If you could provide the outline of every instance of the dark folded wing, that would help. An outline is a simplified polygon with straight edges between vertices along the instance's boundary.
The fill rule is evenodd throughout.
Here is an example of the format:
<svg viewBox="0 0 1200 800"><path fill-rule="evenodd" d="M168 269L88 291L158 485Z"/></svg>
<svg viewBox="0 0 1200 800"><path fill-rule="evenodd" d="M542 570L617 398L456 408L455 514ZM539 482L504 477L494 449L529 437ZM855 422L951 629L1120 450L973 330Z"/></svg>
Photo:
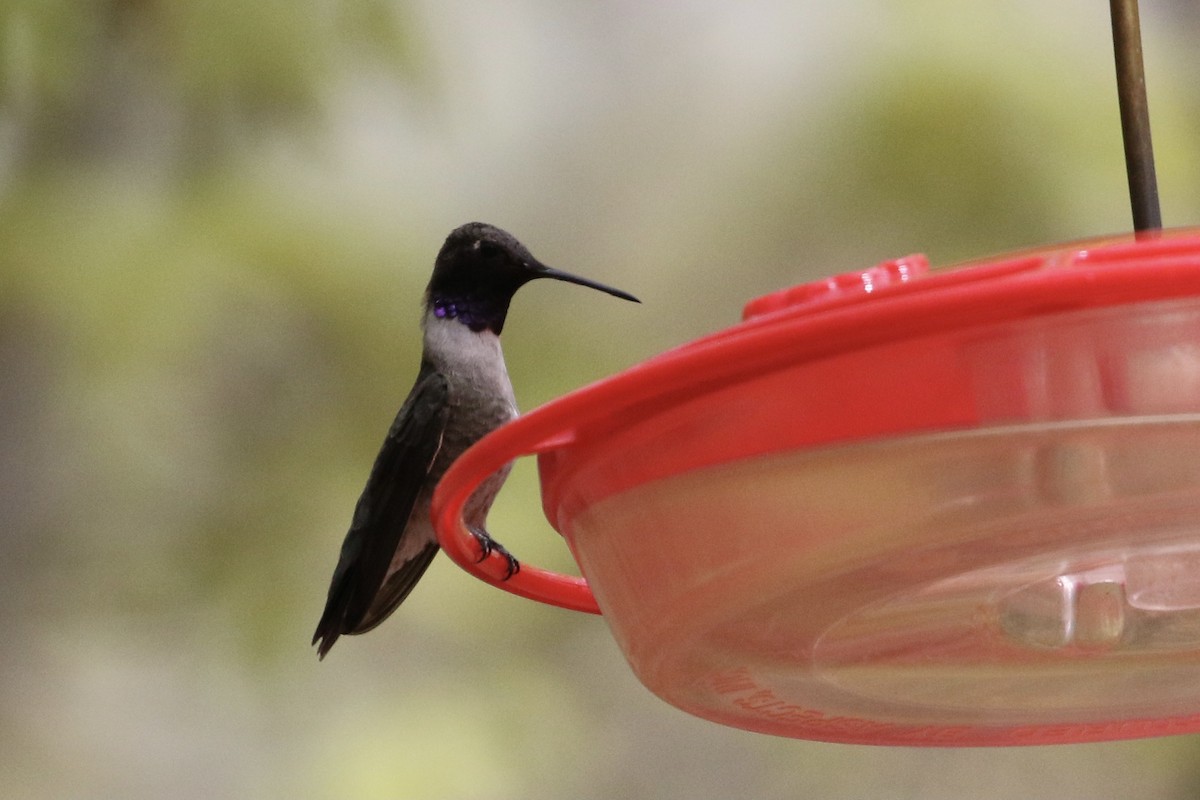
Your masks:
<svg viewBox="0 0 1200 800"><path fill-rule="evenodd" d="M318 651L322 658L340 635L360 632L377 624L386 614L375 613L369 622L366 617L383 585L390 565L401 543L407 522L440 448L448 415L448 387L446 379L425 361L415 384L389 431L359 500L333 576L325 609L314 635L313 643L321 642ZM436 544L422 550L403 570L408 584L403 593L388 609L389 614L421 575L436 551Z"/></svg>
<svg viewBox="0 0 1200 800"><path fill-rule="evenodd" d="M371 630L382 622L403 602L422 576L439 550L437 542L430 542L388 577L366 612L354 628L345 633L358 634Z"/></svg>

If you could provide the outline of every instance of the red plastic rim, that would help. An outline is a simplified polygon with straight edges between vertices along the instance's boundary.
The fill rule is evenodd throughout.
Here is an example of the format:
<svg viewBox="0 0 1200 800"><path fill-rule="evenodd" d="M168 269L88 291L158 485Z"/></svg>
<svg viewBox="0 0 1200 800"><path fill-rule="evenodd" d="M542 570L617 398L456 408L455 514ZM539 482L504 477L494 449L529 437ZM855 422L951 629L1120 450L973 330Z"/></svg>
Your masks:
<svg viewBox="0 0 1200 800"><path fill-rule="evenodd" d="M1092 308L1200 295L1200 232L1191 229L1070 244L930 273L921 255L890 261L866 271L842 275L768 295L746 305L744 322L667 352L612 377L580 389L528 413L479 441L452 466L435 492L432 511L441 546L458 565L480 579L518 595L568 609L599 613L598 606L585 580L523 564L519 573L504 581L505 562L499 555L480 562L480 547L462 523L461 512L468 498L486 477L517 456L538 454L542 465L543 505L555 529L563 529L554 516L562 486L554 474L575 442L614 434L634 419L655 415L696 394L728 387L784 364L828 357L884 343L952 330ZM968 419L881 420L864 417L861 427L837 432L843 441L971 425ZM629 468L599 491L613 493L653 478L632 459ZM681 471L721 460L726 453L697 454L695 447L673 465Z"/></svg>

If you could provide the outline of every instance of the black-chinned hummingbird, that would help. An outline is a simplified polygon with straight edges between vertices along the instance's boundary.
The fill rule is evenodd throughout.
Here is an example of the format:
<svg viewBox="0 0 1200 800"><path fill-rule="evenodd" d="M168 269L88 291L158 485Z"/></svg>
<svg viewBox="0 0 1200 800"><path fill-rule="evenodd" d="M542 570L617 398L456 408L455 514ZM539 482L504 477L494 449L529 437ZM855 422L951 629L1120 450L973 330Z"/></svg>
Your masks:
<svg viewBox="0 0 1200 800"><path fill-rule="evenodd" d="M359 634L371 630L389 616L410 593L439 550L429 508L435 486L452 463L472 444L518 414L499 339L511 301L518 288L537 278L549 278L593 288L638 303L631 294L543 265L508 232L477 221L452 230L439 252L424 298L423 353L417 380L391 426L358 501L332 579L327 602L313 638L322 659L342 634ZM511 466L507 465L479 486L464 508L464 521L482 546L483 558L496 551L508 559L508 578L520 568L516 559L490 537L485 528L486 515Z"/></svg>

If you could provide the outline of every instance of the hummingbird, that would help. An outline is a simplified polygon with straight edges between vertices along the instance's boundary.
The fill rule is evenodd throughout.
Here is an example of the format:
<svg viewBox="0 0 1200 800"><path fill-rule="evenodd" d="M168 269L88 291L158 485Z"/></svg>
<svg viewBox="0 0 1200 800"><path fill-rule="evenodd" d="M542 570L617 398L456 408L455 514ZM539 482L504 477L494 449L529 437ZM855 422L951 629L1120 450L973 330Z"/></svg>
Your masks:
<svg viewBox="0 0 1200 800"><path fill-rule="evenodd" d="M489 224L472 222L452 230L439 252L424 296L423 353L415 383L391 425L355 509L332 578L326 605L312 640L322 659L341 635L363 634L379 625L404 601L426 570L439 549L429 510L434 489L450 465L471 445L518 414L499 339L515 291L533 279L548 278L589 287L629 301L641 302L626 292L543 265L512 235ZM481 560L496 551L507 560L506 580L519 570L519 562L488 534L484 526L489 508L512 467L510 463L484 481L464 506L464 521L482 548Z"/></svg>

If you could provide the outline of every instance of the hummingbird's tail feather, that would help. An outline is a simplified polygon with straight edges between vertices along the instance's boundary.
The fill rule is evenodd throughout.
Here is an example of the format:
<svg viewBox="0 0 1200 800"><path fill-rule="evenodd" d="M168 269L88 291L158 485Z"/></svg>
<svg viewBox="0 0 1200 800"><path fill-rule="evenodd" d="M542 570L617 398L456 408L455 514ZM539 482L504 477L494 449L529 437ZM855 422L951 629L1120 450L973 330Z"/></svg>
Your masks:
<svg viewBox="0 0 1200 800"><path fill-rule="evenodd" d="M345 610L345 603L330 601L317 627L311 644L318 645L318 655L321 660L341 635L355 635L367 632L380 624L401 604L416 585L440 549L436 542L431 542L388 577L380 591L362 619L351 623L335 612Z"/></svg>
<svg viewBox="0 0 1200 800"><path fill-rule="evenodd" d="M333 597L327 605L314 634L311 644L316 645L320 642L318 649L318 658L322 660L343 632L348 632L343 630L343 620L341 613L345 607L345 602L333 602ZM341 587L345 591L346 587Z"/></svg>
<svg viewBox="0 0 1200 800"><path fill-rule="evenodd" d="M318 656L321 661L342 633L340 620L333 620L323 616L319 623L312 640L313 645L320 643L318 647Z"/></svg>

